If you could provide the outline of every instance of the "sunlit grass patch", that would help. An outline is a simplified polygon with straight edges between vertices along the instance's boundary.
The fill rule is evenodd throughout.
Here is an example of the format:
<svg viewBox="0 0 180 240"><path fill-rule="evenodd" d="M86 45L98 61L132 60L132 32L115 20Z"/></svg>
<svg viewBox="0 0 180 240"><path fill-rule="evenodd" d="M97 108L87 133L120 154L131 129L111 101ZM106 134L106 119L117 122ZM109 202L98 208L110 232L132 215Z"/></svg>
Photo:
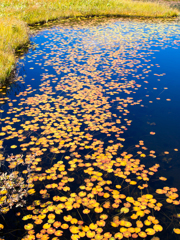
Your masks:
<svg viewBox="0 0 180 240"><path fill-rule="evenodd" d="M25 1L9 0L3 0L0 4L0 12L1 16L15 16L22 20L23 20L30 24L41 21L46 21L62 17L92 16L93 15L112 15L127 16L138 17L136 16L145 17L169 17L176 16L180 13L175 9L171 9L168 5L155 2L132 1L128 0L129 1L121 0L123 1L115 0L101 0L103 1L95 0L91 0L87 1L81 0L71 0L63 1L55 0L51 1L43 0L45 1L40 0L36 1L32 0L31 1L23 0Z"/></svg>
<svg viewBox="0 0 180 240"><path fill-rule="evenodd" d="M1 14L7 16L16 16L30 24L41 21L47 21L55 18L62 17L75 17L80 16L103 15L113 15L139 17L172 17L178 15L178 10L172 9L165 4L162 4L155 2L132 1L128 0L129 1L121 0L123 1L115 0L101 0L103 1L95 0L91 0L87 1L81 0L76 1L74 0L61 1L57 0L49 1L45 0L33 1L35 0L30 1L24 0L25 1L9 0L5 0L0 4L1 8Z"/></svg>

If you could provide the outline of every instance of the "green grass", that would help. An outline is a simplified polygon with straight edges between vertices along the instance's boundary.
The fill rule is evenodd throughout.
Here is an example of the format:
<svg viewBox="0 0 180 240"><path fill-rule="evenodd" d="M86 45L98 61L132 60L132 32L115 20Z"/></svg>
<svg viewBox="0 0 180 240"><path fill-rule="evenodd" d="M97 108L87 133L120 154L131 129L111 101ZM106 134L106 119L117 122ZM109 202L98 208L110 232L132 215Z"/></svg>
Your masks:
<svg viewBox="0 0 180 240"><path fill-rule="evenodd" d="M87 16L107 16L142 17L148 17L152 18L157 17L165 18L178 16L179 12L177 9L172 9L165 4L161 4L153 2L124 0L54 0L1 0L0 5L0 79L1 82L5 80L9 75L15 63L15 49L24 44L28 41L28 26L40 22L46 22L50 20L54 20L59 18L63 18Z"/></svg>

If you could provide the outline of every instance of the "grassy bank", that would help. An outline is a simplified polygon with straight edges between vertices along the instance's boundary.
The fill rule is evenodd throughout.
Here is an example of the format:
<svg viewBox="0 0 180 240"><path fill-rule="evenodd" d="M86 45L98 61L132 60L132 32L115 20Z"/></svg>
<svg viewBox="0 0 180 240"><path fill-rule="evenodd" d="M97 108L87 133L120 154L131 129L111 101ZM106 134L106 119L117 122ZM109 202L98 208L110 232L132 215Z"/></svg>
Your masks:
<svg viewBox="0 0 180 240"><path fill-rule="evenodd" d="M5 80L9 75L15 63L15 49L24 44L28 41L28 25L41 22L52 20L59 18L69 17L92 16L102 16L110 15L114 16L139 17L173 17L179 14L178 10L172 9L166 5L152 2L146 2L123 0L50 0L1 0L0 5L0 78L1 82Z"/></svg>
<svg viewBox="0 0 180 240"><path fill-rule="evenodd" d="M11 18L0 18L0 82L4 81L10 74L15 63L15 49L16 49L21 46L27 42L29 38L28 35L28 28L25 22L21 21L21 20L10 17Z"/></svg>

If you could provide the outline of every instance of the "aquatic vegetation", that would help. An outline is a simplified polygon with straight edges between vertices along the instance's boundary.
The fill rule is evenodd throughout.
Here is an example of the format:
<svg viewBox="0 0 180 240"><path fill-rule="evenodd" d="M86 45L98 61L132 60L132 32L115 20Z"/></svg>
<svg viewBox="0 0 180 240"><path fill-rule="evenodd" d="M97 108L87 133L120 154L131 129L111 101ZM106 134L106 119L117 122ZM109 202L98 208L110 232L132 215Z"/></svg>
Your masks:
<svg viewBox="0 0 180 240"><path fill-rule="evenodd" d="M9 162L8 168L14 170L8 171L4 171L0 173L0 210L1 214L5 214L11 209L14 207L18 208L19 207L23 207L26 203L26 199L29 193L30 195L32 190L33 185L30 180L32 170L31 168L31 164L34 160L35 156L31 155L27 156L24 161L22 155L17 155L15 156L11 155L6 159L3 160ZM24 178L23 174L18 171L17 170L17 166L21 166L19 165L27 165L26 169L22 171L26 175ZM1 224L0 228L3 229L3 225Z"/></svg>
<svg viewBox="0 0 180 240"><path fill-rule="evenodd" d="M158 173L160 165L156 160L157 153L153 150L148 149L143 140L138 140L133 149L125 148L126 137L125 133L132 124L130 112L132 108L143 108L143 101L136 94L141 87L147 86L147 77L153 67L149 59L154 52L148 47L156 41L156 45L164 47L169 40L173 47L178 47L179 42L174 39L174 33L179 34L175 26L163 24L154 24L145 25L145 31L136 23L122 22L118 23L113 19L94 27L93 20L87 28L87 20L83 25L65 26L61 25L47 30L45 35L39 32L41 37L40 50L35 50L21 58L22 62L27 60L30 82L24 83L24 89L19 91L16 96L11 98L1 94L1 131L0 149L6 148L6 152L25 153L25 160L19 155L12 155L7 158L0 153L1 160L12 170L24 163L29 166L22 168L22 173L27 176L27 190L23 193L29 195L23 208L18 208L16 215L23 225L25 234L20 239L88 239L129 239L161 236L168 226L172 235L179 234L179 227L178 215L180 203L178 189L166 185L167 178ZM2 235L9 231L2 219L0 228ZM147 132L151 138L155 138L154 124L149 125L153 129ZM159 72L151 74L156 78L163 78L164 74ZM12 175L8 174L2 179L9 181ZM43 69L41 76L37 75L36 69ZM39 84L37 90L33 86L34 80ZM23 84L23 79L19 76L16 80ZM2 188L2 199L7 192ZM163 156L171 154L164 149ZM24 183L21 178L22 191Z"/></svg>

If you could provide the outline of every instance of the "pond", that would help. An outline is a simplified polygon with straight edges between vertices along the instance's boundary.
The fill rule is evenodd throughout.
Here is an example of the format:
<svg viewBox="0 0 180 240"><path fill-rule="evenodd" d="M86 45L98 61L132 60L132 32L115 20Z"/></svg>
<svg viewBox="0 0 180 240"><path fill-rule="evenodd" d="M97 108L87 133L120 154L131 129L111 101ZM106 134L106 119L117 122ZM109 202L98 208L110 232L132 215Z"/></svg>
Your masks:
<svg viewBox="0 0 180 240"><path fill-rule="evenodd" d="M11 85L0 88L1 120L1 173L14 174L12 178L8 176L6 190L1 181L1 198L0 233L2 239L149 239L179 239L180 200L178 194L180 187L180 130L179 126L180 118L179 106L180 102L180 24L175 21L168 22L144 20L107 19L103 18L75 21L65 21L37 31L30 37L34 47L18 59L16 75Z"/></svg>

